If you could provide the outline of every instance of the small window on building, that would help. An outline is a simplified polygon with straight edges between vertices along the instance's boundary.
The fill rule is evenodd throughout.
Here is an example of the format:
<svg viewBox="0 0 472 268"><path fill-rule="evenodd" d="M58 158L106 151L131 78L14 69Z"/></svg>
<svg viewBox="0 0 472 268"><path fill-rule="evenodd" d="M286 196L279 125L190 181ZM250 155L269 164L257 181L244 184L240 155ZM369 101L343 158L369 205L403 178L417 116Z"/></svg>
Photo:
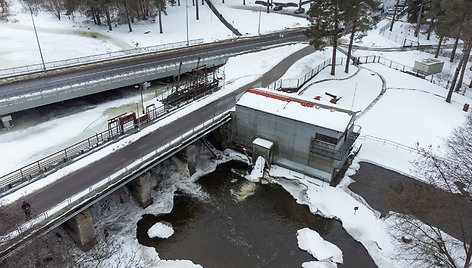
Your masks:
<svg viewBox="0 0 472 268"><path fill-rule="evenodd" d="M334 137L329 136L318 133L316 133L315 138L317 140L318 140L329 143L336 145L338 143L338 139Z"/></svg>

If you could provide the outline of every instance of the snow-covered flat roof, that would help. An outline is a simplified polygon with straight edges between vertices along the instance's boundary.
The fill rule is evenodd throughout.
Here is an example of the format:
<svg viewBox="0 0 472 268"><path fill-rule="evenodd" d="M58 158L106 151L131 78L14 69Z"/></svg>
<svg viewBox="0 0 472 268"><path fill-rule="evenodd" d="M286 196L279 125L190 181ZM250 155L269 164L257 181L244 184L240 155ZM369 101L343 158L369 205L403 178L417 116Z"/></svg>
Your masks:
<svg viewBox="0 0 472 268"><path fill-rule="evenodd" d="M256 88L248 90L240 99L236 105L242 106L283 117L299 121L337 131L343 132L349 124L354 114L353 112L341 109L337 107L327 105L313 102L312 101L300 98L295 98L286 93L278 92Z"/></svg>
<svg viewBox="0 0 472 268"><path fill-rule="evenodd" d="M273 142L260 138L256 138L253 142L253 144L254 144L267 149L271 149L272 145L273 147Z"/></svg>

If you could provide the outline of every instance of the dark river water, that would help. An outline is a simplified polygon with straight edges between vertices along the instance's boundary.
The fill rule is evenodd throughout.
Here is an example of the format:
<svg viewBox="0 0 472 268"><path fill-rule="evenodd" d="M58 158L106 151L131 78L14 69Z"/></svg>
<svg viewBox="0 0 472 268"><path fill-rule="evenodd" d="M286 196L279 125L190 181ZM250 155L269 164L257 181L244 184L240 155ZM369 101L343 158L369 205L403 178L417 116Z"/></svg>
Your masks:
<svg viewBox="0 0 472 268"><path fill-rule="evenodd" d="M221 165L212 173L201 178L198 182L211 198L201 199L181 193L177 193L171 213L157 216L151 215L144 215L137 225L137 236L139 243L156 248L161 259L187 259L206 267L301 267L302 263L315 260L310 254L298 248L297 237L297 230L307 227L318 232L323 238L338 246L343 252L344 264L337 267L376 267L374 263L362 245L351 238L343 229L340 222L312 214L306 206L297 204L293 197L280 186L273 184L252 184L230 170L248 170L248 166L239 162L233 161ZM166 221L172 223L175 233L167 239L149 238L146 231L158 221Z"/></svg>

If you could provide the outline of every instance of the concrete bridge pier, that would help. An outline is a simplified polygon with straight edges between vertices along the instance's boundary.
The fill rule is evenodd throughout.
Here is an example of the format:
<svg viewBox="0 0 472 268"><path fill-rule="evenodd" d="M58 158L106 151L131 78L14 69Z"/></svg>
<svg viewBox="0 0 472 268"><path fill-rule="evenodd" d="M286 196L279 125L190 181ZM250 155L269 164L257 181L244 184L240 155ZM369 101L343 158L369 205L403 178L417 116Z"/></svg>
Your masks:
<svg viewBox="0 0 472 268"><path fill-rule="evenodd" d="M191 144L185 148L185 157L187 162L188 168L191 177L196 171L196 166L195 147L195 143L194 143L192 144Z"/></svg>
<svg viewBox="0 0 472 268"><path fill-rule="evenodd" d="M86 209L75 216L71 219L67 221L63 224L64 229L68 232L71 237L75 242L82 250L87 251L94 247L97 242L95 232L93 225L93 220L90 211Z"/></svg>
<svg viewBox="0 0 472 268"><path fill-rule="evenodd" d="M151 174L150 172L146 172L146 173L135 179L129 183L127 185L131 192L131 193L138 203L144 208L145 208L153 203L153 201L151 193L152 191Z"/></svg>

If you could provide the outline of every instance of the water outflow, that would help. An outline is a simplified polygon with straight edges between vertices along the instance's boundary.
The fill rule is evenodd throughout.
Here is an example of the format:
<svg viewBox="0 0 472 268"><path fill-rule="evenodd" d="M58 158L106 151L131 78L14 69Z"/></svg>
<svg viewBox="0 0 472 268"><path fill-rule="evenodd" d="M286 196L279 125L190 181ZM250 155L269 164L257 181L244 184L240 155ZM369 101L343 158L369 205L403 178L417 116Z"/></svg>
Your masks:
<svg viewBox="0 0 472 268"><path fill-rule="evenodd" d="M201 185L191 180L190 171L189 171L187 163L175 156L174 156L171 158L180 173L181 179L177 181L175 186L179 190L186 195L196 198L201 201L207 202L211 199L207 192L203 189Z"/></svg>
<svg viewBox="0 0 472 268"><path fill-rule="evenodd" d="M137 239L142 245L155 247L161 259L188 259L207 268L216 267L301 267L303 263L315 260L310 254L298 248L297 231L306 227L316 231L325 239L338 246L343 252L344 264L337 267L376 267L363 246L347 234L339 221L328 219L312 214L307 206L298 204L291 195L280 186L275 184L250 183L244 178L244 174L248 174L251 168L244 163L232 161L218 166L214 172L201 178L197 182L210 197L212 202L203 202L193 194L178 191L174 198L174 206L170 214L156 216L147 214L137 223ZM151 238L147 237L147 230L154 224L161 221L166 221L171 223L176 233L167 239Z"/></svg>

